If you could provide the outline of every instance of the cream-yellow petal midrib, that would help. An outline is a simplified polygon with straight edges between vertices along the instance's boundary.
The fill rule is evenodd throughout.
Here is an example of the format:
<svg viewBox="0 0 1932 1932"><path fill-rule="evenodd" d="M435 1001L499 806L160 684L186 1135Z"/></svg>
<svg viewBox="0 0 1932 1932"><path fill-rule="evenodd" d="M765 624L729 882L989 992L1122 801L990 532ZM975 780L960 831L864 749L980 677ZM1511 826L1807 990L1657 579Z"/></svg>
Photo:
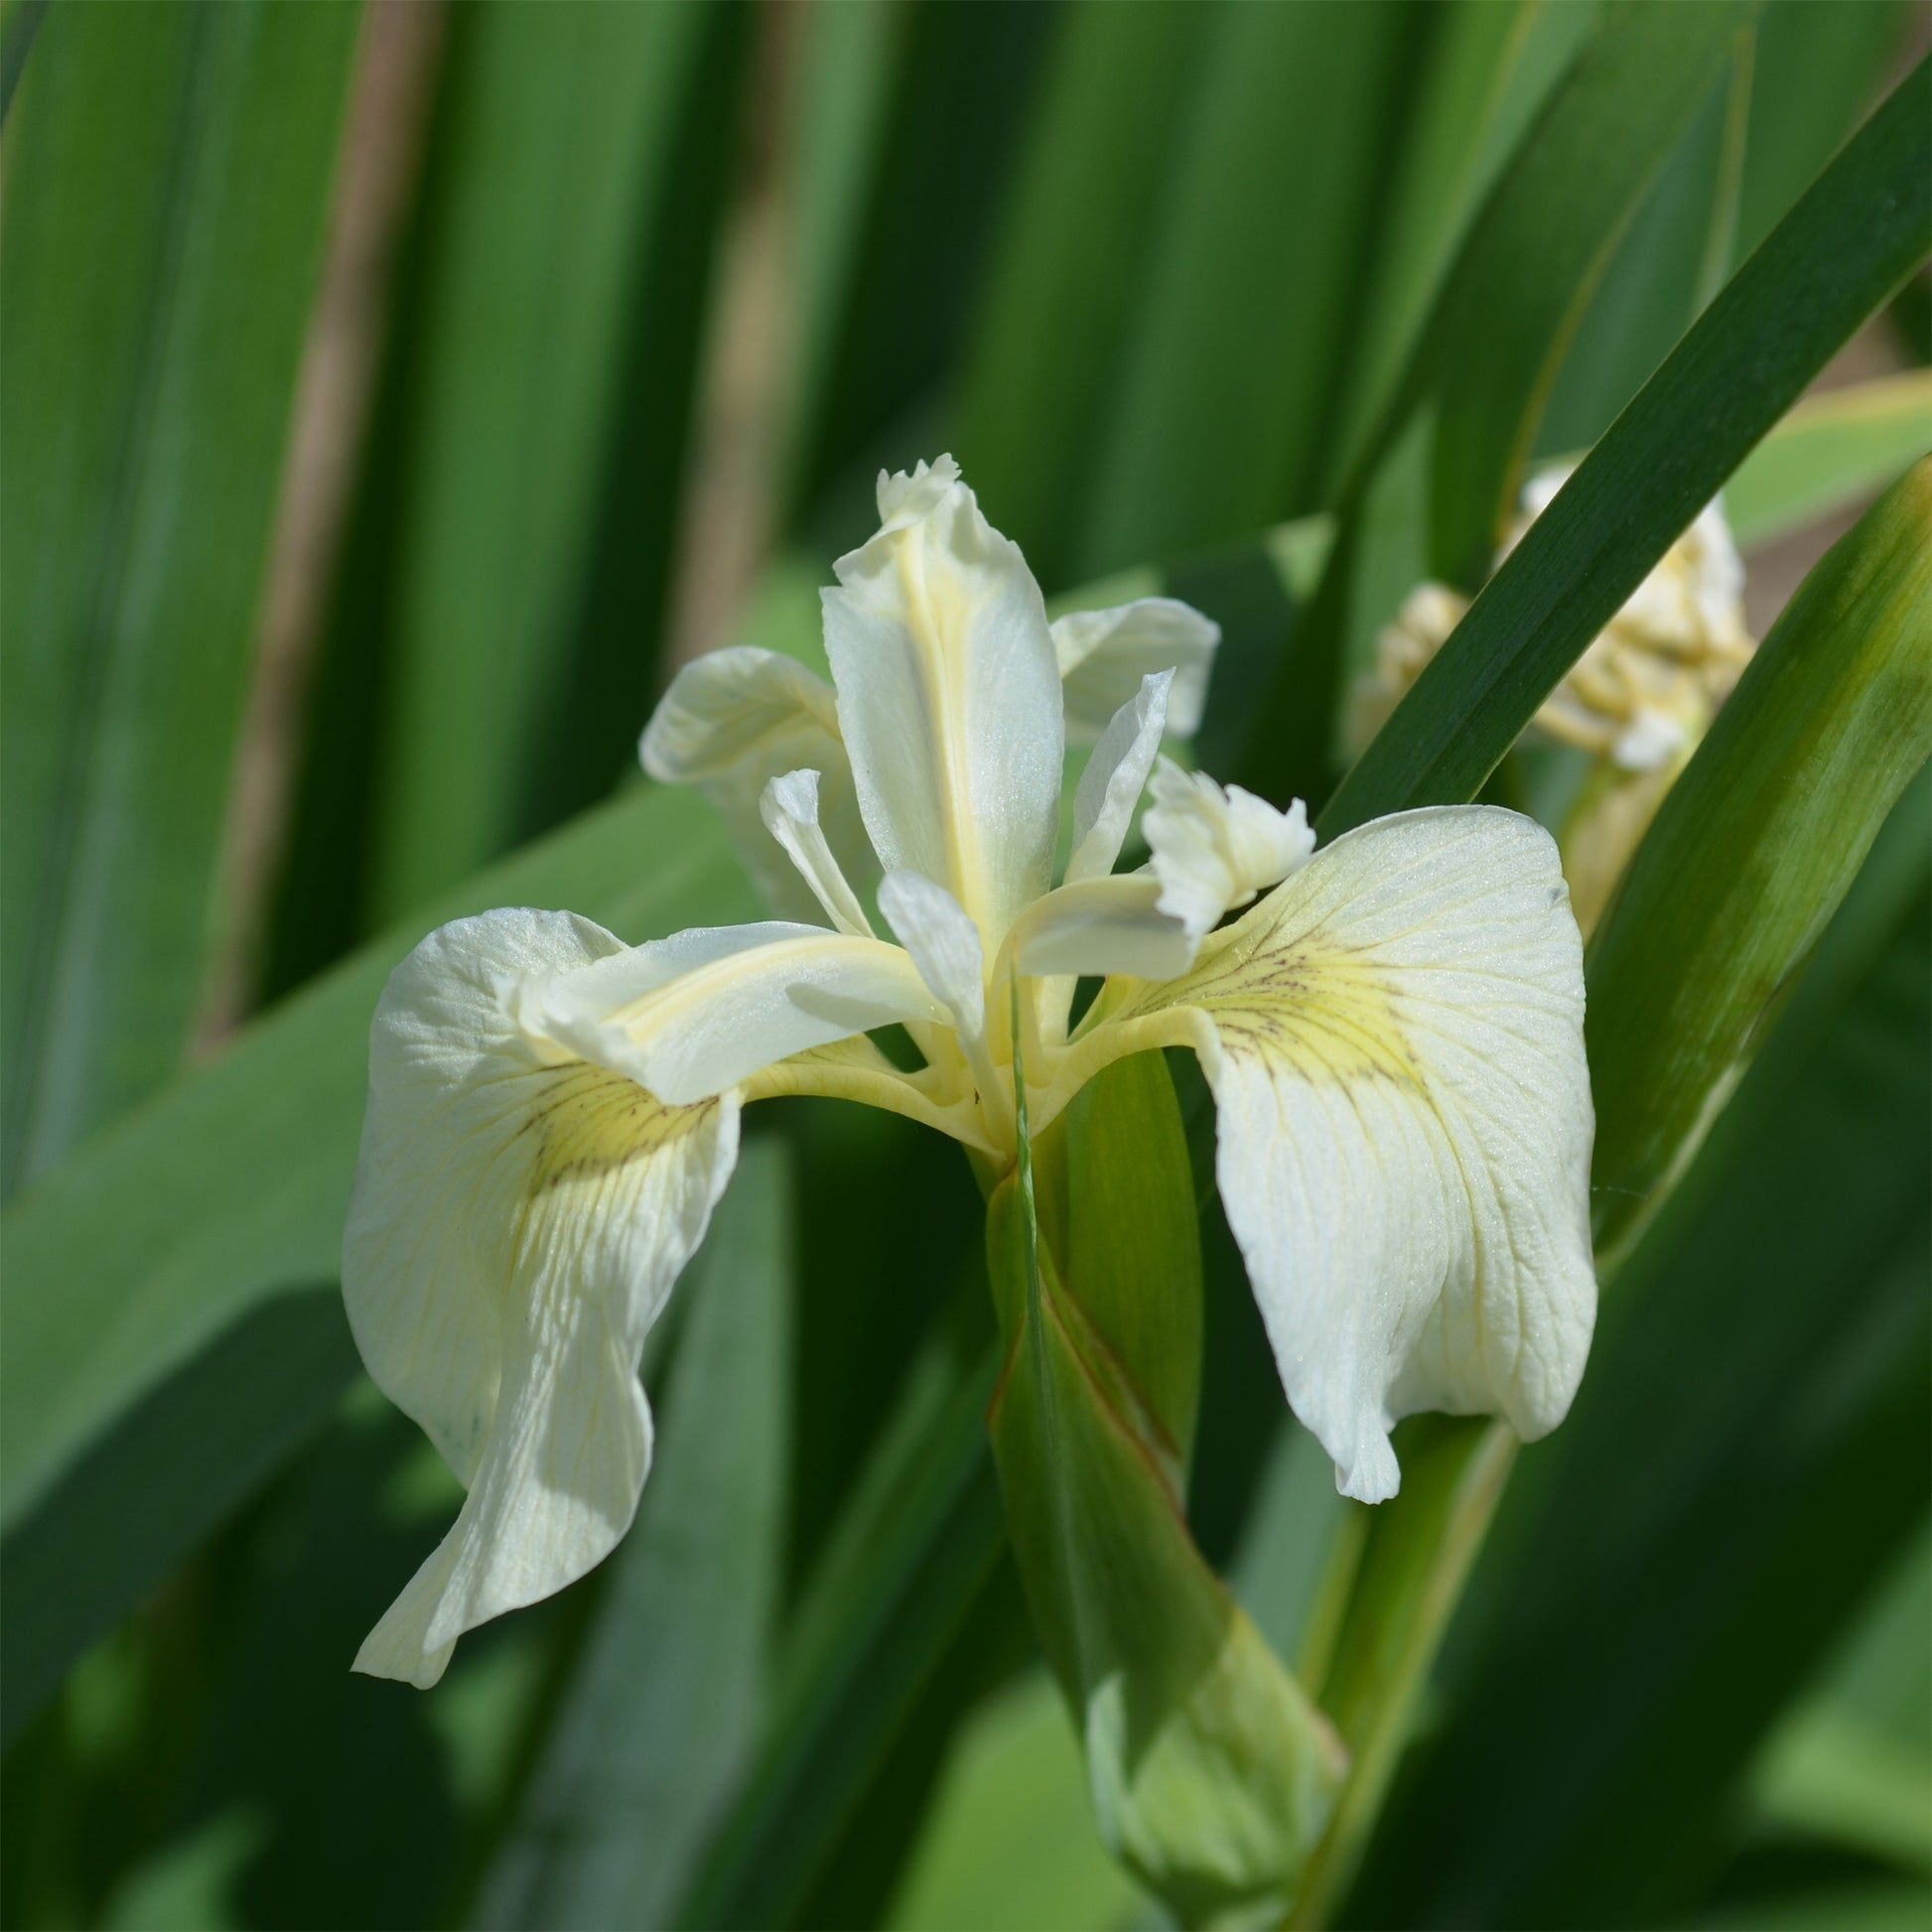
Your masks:
<svg viewBox="0 0 1932 1932"><path fill-rule="evenodd" d="M805 1095L846 1100L892 1112L987 1154L1007 1153L987 1133L980 1108L969 1102L942 1104L923 1091L915 1079L885 1062L879 1066L840 1063L813 1049L774 1062L747 1080L740 1090L744 1103L792 1095Z"/></svg>
<svg viewBox="0 0 1932 1932"><path fill-rule="evenodd" d="M1477 1025L1531 1054L1541 1053L1544 1041L1510 1024L1505 1016L1532 1004L1553 1018L1570 1018L1572 1004L1557 997L1520 999L1494 1009L1461 1006L1453 1011L1451 1024L1442 1024L1435 1002L1372 982L1378 975L1362 973L1363 984L1338 997L1329 997L1317 972L1294 992L1262 990L1195 999L1187 1002L1210 1016L1222 1033L1239 1032L1295 1052L1298 1048L1319 1053L1331 1073L1342 1074L1360 1068L1400 1076L1425 1093L1433 1087L1431 1056L1421 1049L1431 1040L1449 1051L1467 1050L1469 1026ZM1355 1062L1344 1063L1337 1054L1320 1054L1322 1036L1355 1048ZM1380 976L1399 980L1399 971Z"/></svg>
<svg viewBox="0 0 1932 1932"><path fill-rule="evenodd" d="M1210 1001L1192 1003L1213 1022L1227 1051L1245 1046L1265 1059L1285 1061L1338 1082L1369 1074L1399 1079L1420 1090L1426 1083L1395 1027L1377 1028L1366 1016L1346 1013L1315 999L1291 1003L1283 1000L1278 1010L1260 1002Z"/></svg>
<svg viewBox="0 0 1932 1932"><path fill-rule="evenodd" d="M1003 935L991 933L982 856L969 794L970 748L963 743L969 724L964 678L967 653L964 631L968 621L946 570L935 573L948 584L936 595L926 556L928 526L921 520L897 539L895 559L906 608L906 621L931 739L931 760L937 783L936 797L950 878L933 882L947 887L979 927L990 948Z"/></svg>
<svg viewBox="0 0 1932 1932"><path fill-rule="evenodd" d="M842 953L852 961L902 963L908 991L923 987L904 949L878 939L827 932L757 945L687 968L668 981L612 1010L603 1023L636 1035L658 1034L691 1015L729 999L733 984L746 979L763 980L789 960L797 960L815 980L823 962Z"/></svg>

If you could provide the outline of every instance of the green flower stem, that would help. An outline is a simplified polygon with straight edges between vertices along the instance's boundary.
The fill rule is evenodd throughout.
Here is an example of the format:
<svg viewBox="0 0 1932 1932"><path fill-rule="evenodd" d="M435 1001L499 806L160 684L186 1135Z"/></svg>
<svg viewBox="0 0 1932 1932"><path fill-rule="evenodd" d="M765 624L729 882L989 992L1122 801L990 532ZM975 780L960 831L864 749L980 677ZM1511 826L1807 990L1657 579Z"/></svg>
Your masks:
<svg viewBox="0 0 1932 1932"><path fill-rule="evenodd" d="M1321 1926L1352 1878L1377 1818L1442 1638L1493 1517L1519 1444L1501 1423L1428 1416L1407 1424L1398 1441L1405 1479L1400 1497L1372 1511L1356 1504L1350 1516L1370 1521L1339 1539L1318 1601L1315 1626L1331 1593L1348 1604L1336 1627L1333 1656L1316 1693L1351 1755L1351 1771L1326 1832L1311 1856L1287 1928Z"/></svg>
<svg viewBox="0 0 1932 1932"><path fill-rule="evenodd" d="M1110 1065L1035 1143L1017 1077L1018 1162L989 1200L988 1258L1006 1359L986 1417L1013 1549L1037 1634L1081 1736L1097 1823L1108 1848L1184 1924L1273 1922L1294 1895L1307 1855L1324 1828L1345 1767L1335 1735L1199 1554L1184 1519L1185 1464L1198 1393L1200 1299L1197 1216L1178 1106L1162 1056L1147 1052Z"/></svg>

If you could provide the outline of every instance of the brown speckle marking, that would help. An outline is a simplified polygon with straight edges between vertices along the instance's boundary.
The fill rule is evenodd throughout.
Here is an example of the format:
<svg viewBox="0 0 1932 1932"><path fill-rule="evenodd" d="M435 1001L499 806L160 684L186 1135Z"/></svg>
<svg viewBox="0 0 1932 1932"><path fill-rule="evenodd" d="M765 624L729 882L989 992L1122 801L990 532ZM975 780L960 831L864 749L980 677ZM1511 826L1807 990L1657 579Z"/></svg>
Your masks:
<svg viewBox="0 0 1932 1932"><path fill-rule="evenodd" d="M1412 1049L1397 999L1384 972L1359 953L1301 940L1276 949L1229 946L1189 977L1186 1003L1209 1014L1227 1045L1239 1053L1245 1041L1271 1059L1289 1061L1307 1077L1338 1081L1381 1076L1422 1087L1424 1072Z"/></svg>

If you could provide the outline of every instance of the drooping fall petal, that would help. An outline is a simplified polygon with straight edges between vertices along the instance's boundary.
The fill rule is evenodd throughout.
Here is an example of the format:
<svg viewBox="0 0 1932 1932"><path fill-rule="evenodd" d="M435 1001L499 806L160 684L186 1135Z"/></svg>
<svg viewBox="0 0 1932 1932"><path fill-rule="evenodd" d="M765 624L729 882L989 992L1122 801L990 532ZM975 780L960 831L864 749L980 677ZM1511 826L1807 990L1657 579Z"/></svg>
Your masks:
<svg viewBox="0 0 1932 1932"><path fill-rule="evenodd" d="M1552 840L1530 820L1488 807L1427 809L1375 821L1334 842L1234 925L1211 936L1187 977L1144 992L1106 1021L1140 1043L1186 1040L1196 1048L1218 1101L1218 1180L1292 1406L1336 1461L1338 1486L1365 1502L1393 1495L1400 1479L1388 1432L1401 1416L1425 1410L1499 1415L1528 1440L1562 1421L1583 1372L1596 1305L1587 1209L1592 1115L1584 1051L1582 949Z"/></svg>
<svg viewBox="0 0 1932 1932"><path fill-rule="evenodd" d="M428 936L392 975L372 1026L369 1104L344 1257L344 1295L359 1350L377 1384L425 1429L470 1491L455 1525L361 1647L355 1668L428 1686L440 1677L458 1636L493 1616L547 1595L594 1568L626 1530L650 1462L650 1418L636 1372L643 1340L704 1230L736 1160L739 1109L731 1096L668 1108L628 1080L531 1039L513 1017L515 989L531 975L574 970L624 950L610 933L570 914L507 910L459 921Z"/></svg>

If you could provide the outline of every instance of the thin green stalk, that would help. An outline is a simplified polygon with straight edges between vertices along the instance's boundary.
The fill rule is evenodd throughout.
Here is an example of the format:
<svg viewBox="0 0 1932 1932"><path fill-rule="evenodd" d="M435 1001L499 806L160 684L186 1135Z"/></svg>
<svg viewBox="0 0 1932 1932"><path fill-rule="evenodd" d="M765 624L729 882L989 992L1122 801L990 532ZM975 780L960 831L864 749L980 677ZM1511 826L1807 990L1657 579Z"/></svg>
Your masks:
<svg viewBox="0 0 1932 1932"><path fill-rule="evenodd" d="M1295 1667L1297 1676L1311 1699L1325 1707L1328 1682L1338 1651L1347 1608L1360 1573L1375 1512L1367 1505L1349 1503L1335 1528L1311 1607Z"/></svg>
<svg viewBox="0 0 1932 1932"><path fill-rule="evenodd" d="M1519 1445L1513 1433L1497 1422L1433 1417L1410 1424L1402 1449L1405 1509L1378 1512L1362 1547L1354 1537L1339 1539L1321 1596L1344 1595L1352 1606L1366 1600L1386 1606L1380 1614L1343 1616L1321 1703L1351 1752L1351 1770L1329 1826L1311 1860L1287 1929L1320 1927L1352 1879L1378 1816L1441 1640L1493 1516ZM1342 1574L1354 1570L1353 1588Z"/></svg>

